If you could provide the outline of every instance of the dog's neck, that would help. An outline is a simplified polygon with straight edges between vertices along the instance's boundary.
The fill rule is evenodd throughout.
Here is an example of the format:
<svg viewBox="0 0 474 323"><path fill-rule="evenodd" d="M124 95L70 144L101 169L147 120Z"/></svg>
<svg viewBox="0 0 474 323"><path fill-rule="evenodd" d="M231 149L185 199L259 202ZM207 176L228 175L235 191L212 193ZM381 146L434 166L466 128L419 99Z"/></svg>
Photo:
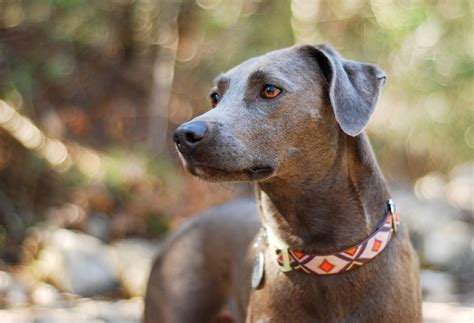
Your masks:
<svg viewBox="0 0 474 323"><path fill-rule="evenodd" d="M356 137L341 136L335 157L329 170L322 176L313 179L310 170L302 168L300 176L274 177L267 181L257 183L257 194L262 224L274 232L293 249L305 252L324 253L332 253L352 246L367 237L386 213L386 202L389 196L383 177L374 158L370 144L366 135L362 134ZM314 164L319 162L315 159Z"/></svg>

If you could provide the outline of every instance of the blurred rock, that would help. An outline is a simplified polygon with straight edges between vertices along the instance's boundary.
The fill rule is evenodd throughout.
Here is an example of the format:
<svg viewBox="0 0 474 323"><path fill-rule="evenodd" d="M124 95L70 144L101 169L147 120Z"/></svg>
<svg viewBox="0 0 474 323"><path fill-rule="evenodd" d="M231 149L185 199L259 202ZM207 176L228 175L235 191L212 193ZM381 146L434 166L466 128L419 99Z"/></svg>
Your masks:
<svg viewBox="0 0 474 323"><path fill-rule="evenodd" d="M147 282L152 263L159 250L159 243L143 239L134 238L136 239L128 239L118 242L111 246L111 252L113 256L113 262L118 273L119 273L122 286L130 296L144 296Z"/></svg>
<svg viewBox="0 0 474 323"><path fill-rule="evenodd" d="M454 300L453 296L455 288L455 284L453 276L447 273L443 272L437 272L429 270L421 270L420 274L421 286L423 294L423 299L427 301L444 302L450 302Z"/></svg>
<svg viewBox="0 0 474 323"><path fill-rule="evenodd" d="M474 307L465 307L457 306L452 304L448 304L428 302L424 302L422 308L423 316L423 320L425 323L454 322L474 322Z"/></svg>
<svg viewBox="0 0 474 323"><path fill-rule="evenodd" d="M470 162L457 167L451 172L450 177L451 178L448 184L447 191L447 198L450 204L456 207L458 207L470 212L474 216L474 163Z"/></svg>
<svg viewBox="0 0 474 323"><path fill-rule="evenodd" d="M70 203L66 203L58 207L49 208L46 213L48 220L49 224L56 227L66 227L71 226L76 227L80 227L86 218L86 212L82 206L76 204Z"/></svg>
<svg viewBox="0 0 474 323"><path fill-rule="evenodd" d="M444 199L436 199L430 200L417 198L412 189L407 185L391 185L390 190L394 199L395 203L403 221L411 228L415 230L420 230L424 232L428 231L442 223L443 224L456 219L459 220L467 220L465 213L458 209L450 205Z"/></svg>
<svg viewBox="0 0 474 323"><path fill-rule="evenodd" d="M403 221L408 227L411 239L419 256L422 268L435 268L444 272L422 271L422 282L424 293L429 301L452 301L466 303L473 299L474 276L473 231L472 218L466 210L454 207L449 195L452 188L454 178L467 178L470 172L467 168L463 168L455 174L446 187L446 195L442 196L443 188L443 182L441 178L431 174L422 181L417 181L419 199L407 185L391 185L392 195L400 212ZM432 183L435 187L432 191L428 188Z"/></svg>
<svg viewBox="0 0 474 323"><path fill-rule="evenodd" d="M55 323L72 322L76 323L95 322L124 323L138 323L142 321L143 301L141 298L133 298L133 299L117 301L104 301L82 300L65 308L20 308L0 310L0 322L5 323L31 322L40 323ZM425 323L438 322L472 322L474 309L471 307L463 307L451 304L430 302L423 302L423 317Z"/></svg>
<svg viewBox="0 0 474 323"><path fill-rule="evenodd" d="M0 306L15 307L24 306L28 304L29 300L28 294L26 288L17 281L16 281L12 275L6 272L0 271Z"/></svg>
<svg viewBox="0 0 474 323"><path fill-rule="evenodd" d="M466 250L466 254L459 260L461 263L457 271L454 272L456 278L457 286L456 290L460 295L460 301L466 304L474 304L474 259L473 254L474 244L471 246L471 250ZM474 237L472 241L474 242Z"/></svg>
<svg viewBox="0 0 474 323"><path fill-rule="evenodd" d="M66 306L56 308L34 307L0 310L0 322L5 323L31 322L40 323L57 323L72 322L76 323L95 322L126 323L137 323L141 322L143 307L143 302L141 298L134 298L134 299L115 301L96 301L88 299L82 299Z"/></svg>
<svg viewBox="0 0 474 323"><path fill-rule="evenodd" d="M0 271L0 295L4 295L4 294L8 289L13 279L10 274L4 271ZM0 299L2 299L1 297Z"/></svg>
<svg viewBox="0 0 474 323"><path fill-rule="evenodd" d="M88 219L86 227L86 232L91 235L103 241L109 241L111 234L111 223L110 218L105 215L101 213L93 213Z"/></svg>
<svg viewBox="0 0 474 323"><path fill-rule="evenodd" d="M98 321L123 323L128 322L141 322L141 320L143 309L143 300L140 298L134 298L127 300L122 300L109 302L101 301L97 302L97 301L86 300L77 305L74 312L80 317L82 317L83 313L89 313L90 318Z"/></svg>
<svg viewBox="0 0 474 323"><path fill-rule="evenodd" d="M437 199L435 200L422 200L418 199L411 190L406 187L396 187L392 190L392 194L403 221L407 224L415 246L422 262L423 263L449 269L453 271L457 270L461 264L460 259L465 256L467 250L470 250L472 235L472 230L464 212L451 206L445 201Z"/></svg>
<svg viewBox="0 0 474 323"><path fill-rule="evenodd" d="M446 191L446 184L441 174L433 172L422 177L417 180L414 186L414 190L417 197L424 199L430 200L439 199L443 199L445 195Z"/></svg>
<svg viewBox="0 0 474 323"><path fill-rule="evenodd" d="M50 306L54 305L58 303L62 300L60 293L58 292L56 288L49 284L41 283L32 291L31 296L32 300L35 304L43 306Z"/></svg>
<svg viewBox="0 0 474 323"><path fill-rule="evenodd" d="M118 286L118 275L110 263L110 259L107 248L101 241L94 237L84 234L64 229L60 229L52 232L45 242L45 246L40 252L37 264L43 275L62 291L69 292L83 296L89 296L107 293L116 290Z"/></svg>
<svg viewBox="0 0 474 323"><path fill-rule="evenodd" d="M470 244L472 235L471 230L465 222L454 220L432 228L434 229L427 233L424 240L424 260L429 263L452 270L457 270L461 265L463 257L470 248Z"/></svg>

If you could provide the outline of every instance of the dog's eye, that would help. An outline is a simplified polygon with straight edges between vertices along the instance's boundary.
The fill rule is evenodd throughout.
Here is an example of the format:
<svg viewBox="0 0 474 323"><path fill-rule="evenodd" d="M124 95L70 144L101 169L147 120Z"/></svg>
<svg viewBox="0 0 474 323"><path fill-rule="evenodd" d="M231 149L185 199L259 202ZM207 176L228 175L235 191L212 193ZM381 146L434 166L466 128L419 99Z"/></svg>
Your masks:
<svg viewBox="0 0 474 323"><path fill-rule="evenodd" d="M216 107L220 99L220 98L219 94L215 93L212 93L210 94L211 104L213 108Z"/></svg>
<svg viewBox="0 0 474 323"><path fill-rule="evenodd" d="M271 99L276 97L280 95L282 91L281 89L273 85L266 85L263 89L261 93L261 96L265 99Z"/></svg>

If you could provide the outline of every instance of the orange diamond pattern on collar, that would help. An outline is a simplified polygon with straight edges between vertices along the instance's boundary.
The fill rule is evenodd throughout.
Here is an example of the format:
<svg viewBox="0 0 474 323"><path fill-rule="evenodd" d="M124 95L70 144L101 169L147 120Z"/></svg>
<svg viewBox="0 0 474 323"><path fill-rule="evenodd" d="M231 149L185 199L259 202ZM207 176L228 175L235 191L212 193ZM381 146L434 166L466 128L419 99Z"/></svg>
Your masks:
<svg viewBox="0 0 474 323"><path fill-rule="evenodd" d="M298 259L300 259L304 257L305 255L304 253L297 251L293 251L293 255Z"/></svg>
<svg viewBox="0 0 474 323"><path fill-rule="evenodd" d="M327 273L329 273L334 267L334 265L326 259L324 259L322 263L319 266L319 268Z"/></svg>
<svg viewBox="0 0 474 323"><path fill-rule="evenodd" d="M284 261L282 252L272 244L270 245L276 253L275 254L277 262L281 270L285 271L295 270L322 275L327 275L340 273L355 269L363 265L373 259L385 249L392 237L396 232L395 228L399 225L400 217L398 213L394 212L392 207L390 210L377 226L375 230L364 240L352 247L336 253L328 254L316 254L306 253L299 251L293 251L289 249L287 255L290 269L283 267Z"/></svg>
<svg viewBox="0 0 474 323"><path fill-rule="evenodd" d="M353 247L343 252L346 254L352 256L354 256L358 248L356 245L355 247Z"/></svg>
<svg viewBox="0 0 474 323"><path fill-rule="evenodd" d="M377 239L375 239L374 242L372 249L372 251L377 252L378 252L382 244L382 241Z"/></svg>

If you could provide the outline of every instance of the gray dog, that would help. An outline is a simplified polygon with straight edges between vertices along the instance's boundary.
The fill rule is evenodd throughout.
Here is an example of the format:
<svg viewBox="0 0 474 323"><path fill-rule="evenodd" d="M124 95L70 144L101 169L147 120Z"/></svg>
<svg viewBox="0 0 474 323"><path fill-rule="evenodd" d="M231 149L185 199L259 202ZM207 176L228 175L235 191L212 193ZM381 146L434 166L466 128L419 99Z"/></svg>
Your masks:
<svg viewBox="0 0 474 323"><path fill-rule="evenodd" d="M211 322L223 318L222 309L238 322L421 322L421 301L418 273L418 262L403 224L395 210L382 175L375 160L367 137L363 131L373 112L386 77L377 67L344 59L328 46L303 45L280 50L248 60L218 77L211 94L212 110L182 125L176 130L174 139L184 165L191 174L210 181L256 182L257 206L251 202L239 201L212 209L190 221L168 239L151 272L145 303L145 322Z"/></svg>

